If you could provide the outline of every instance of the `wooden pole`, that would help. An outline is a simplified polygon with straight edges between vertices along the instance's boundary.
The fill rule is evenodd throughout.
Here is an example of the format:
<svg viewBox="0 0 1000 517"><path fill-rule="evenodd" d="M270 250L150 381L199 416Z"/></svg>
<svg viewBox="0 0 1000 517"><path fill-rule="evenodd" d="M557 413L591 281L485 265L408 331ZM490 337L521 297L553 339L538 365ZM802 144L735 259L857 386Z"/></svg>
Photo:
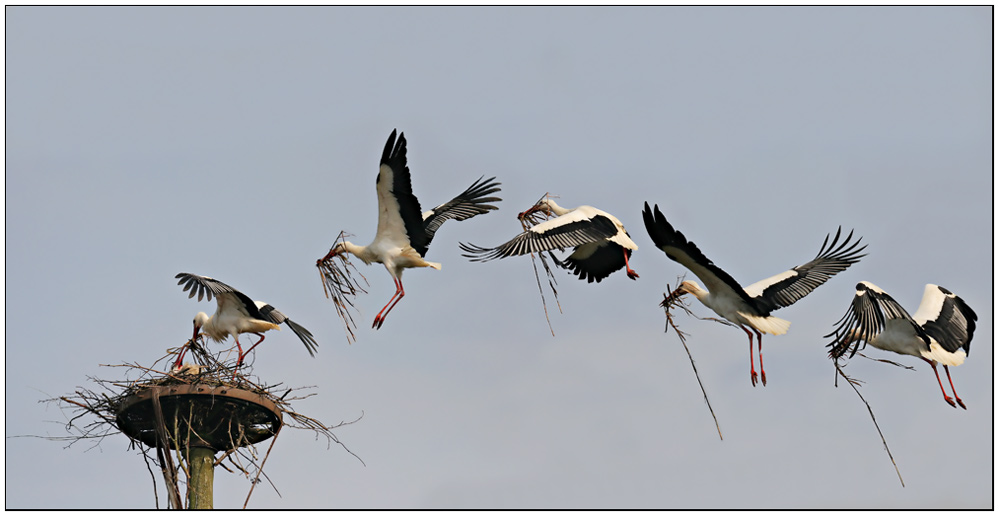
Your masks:
<svg viewBox="0 0 1000 517"><path fill-rule="evenodd" d="M188 481L188 509L213 509L213 494L215 451L205 447L190 447L185 451L190 474Z"/></svg>

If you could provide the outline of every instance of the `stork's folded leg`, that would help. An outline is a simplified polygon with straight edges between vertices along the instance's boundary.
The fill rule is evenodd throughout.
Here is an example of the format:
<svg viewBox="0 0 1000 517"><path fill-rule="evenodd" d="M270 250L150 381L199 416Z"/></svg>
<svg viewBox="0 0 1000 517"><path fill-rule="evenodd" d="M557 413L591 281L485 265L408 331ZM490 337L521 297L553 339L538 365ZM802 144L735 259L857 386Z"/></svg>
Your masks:
<svg viewBox="0 0 1000 517"><path fill-rule="evenodd" d="M242 354L239 363L242 364L242 358L249 354L253 349L263 341L265 337L263 333L253 333L256 335L261 338L245 352L247 353Z"/></svg>

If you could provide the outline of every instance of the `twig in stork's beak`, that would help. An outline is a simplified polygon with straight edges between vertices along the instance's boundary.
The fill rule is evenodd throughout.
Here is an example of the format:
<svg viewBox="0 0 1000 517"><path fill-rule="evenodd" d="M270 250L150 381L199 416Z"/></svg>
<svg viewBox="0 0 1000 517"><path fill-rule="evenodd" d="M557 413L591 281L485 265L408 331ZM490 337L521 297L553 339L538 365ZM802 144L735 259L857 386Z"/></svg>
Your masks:
<svg viewBox="0 0 1000 517"><path fill-rule="evenodd" d="M353 330L357 328L350 313L348 309L355 309L353 299L359 292L366 292L359 282L353 275L357 274L368 285L367 279L362 275L348 259L349 255L344 245L346 233L342 231L326 256L318 260L316 264L320 274L325 296L333 301L338 315L344 324L346 335L349 343L356 340ZM333 258L340 258L339 262Z"/></svg>
<svg viewBox="0 0 1000 517"><path fill-rule="evenodd" d="M671 291L669 295L664 294L664 299L658 306L665 308L669 308L674 305L677 300L682 296L688 292L684 290L680 286L672 291Z"/></svg>
<svg viewBox="0 0 1000 517"><path fill-rule="evenodd" d="M336 248L334 245L330 250L325 256L321 258L316 261L316 266L319 267L325 262L330 259L338 255Z"/></svg>
<svg viewBox="0 0 1000 517"><path fill-rule="evenodd" d="M535 204L526 210L518 214L518 220L523 221L527 220L532 225L538 224L539 220L536 220L537 218L531 216L536 213L541 212L547 217L551 215L548 205L542 205L542 202L546 199L552 197L556 197L547 192L547 193L540 198Z"/></svg>

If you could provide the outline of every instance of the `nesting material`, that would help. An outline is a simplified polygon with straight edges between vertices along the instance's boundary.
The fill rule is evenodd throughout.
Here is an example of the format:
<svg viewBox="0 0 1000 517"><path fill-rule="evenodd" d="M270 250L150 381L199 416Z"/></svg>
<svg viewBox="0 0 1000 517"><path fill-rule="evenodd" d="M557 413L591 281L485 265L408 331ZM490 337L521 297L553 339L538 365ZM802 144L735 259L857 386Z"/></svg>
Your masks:
<svg viewBox="0 0 1000 517"><path fill-rule="evenodd" d="M545 221L552 217L552 214L547 210L528 213L525 215L519 215L518 218L524 231ZM549 287L552 291L559 312L562 313L558 298L558 292L556 288L556 280L551 268L546 259L544 252L539 252L538 256L546 275ZM530 253L535 276L543 306L543 309L551 334L555 336L548 313L544 291L538 273L538 269L535 260L535 253ZM558 264L560 262L550 250L548 254L550 258L554 263ZM531 206L535 206L545 199L551 197L549 193L547 193ZM523 210L520 214L524 214Z"/></svg>
<svg viewBox="0 0 1000 517"><path fill-rule="evenodd" d="M681 298L687 293L679 288L684 278L680 277L677 282L678 288L671 290L668 283L667 289L671 293L668 295L664 292L664 300L660 303L660 307L663 307L665 311L667 326L664 331L668 333L671 328L675 331L687 354L697 381L702 391L704 399L716 425L717 431L721 441L723 437L720 426L717 418L712 408L706 391L698 373L692 354L686 344L686 340L687 334L680 330L674 321L671 309L680 308L689 315L694 315ZM727 324L728 322L720 320L716 320Z"/></svg>
<svg viewBox="0 0 1000 517"><path fill-rule="evenodd" d="M364 281L365 287L369 286L366 277L349 261L347 253L333 255L332 251L338 242L345 241L347 234L341 231L326 257L317 261L316 265L320 273L325 296L333 301L337 313L343 324L348 343L356 341L355 330L358 328L350 311L361 314L355 306L354 301L359 292L367 293L356 277Z"/></svg>

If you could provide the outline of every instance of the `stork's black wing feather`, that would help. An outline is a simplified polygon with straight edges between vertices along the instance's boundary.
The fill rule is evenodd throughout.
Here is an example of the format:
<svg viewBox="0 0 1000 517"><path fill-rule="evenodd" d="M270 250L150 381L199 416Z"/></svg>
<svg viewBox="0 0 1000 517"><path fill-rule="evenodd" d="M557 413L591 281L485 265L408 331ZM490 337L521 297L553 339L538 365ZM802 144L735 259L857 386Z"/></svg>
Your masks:
<svg viewBox="0 0 1000 517"><path fill-rule="evenodd" d="M436 232L445 221L452 219L461 221L497 209L497 207L487 203L499 202L502 198L487 195L500 191L499 182L494 181L495 176L485 180L481 177L463 192L451 200L432 209L423 214L423 225L428 247ZM423 251L417 250L422 256L427 248Z"/></svg>
<svg viewBox="0 0 1000 517"><path fill-rule="evenodd" d="M599 215L589 220L579 220L553 226L549 224L556 220L547 221L533 227L505 243L493 248L485 248L470 244L460 243L460 248L465 251L462 255L474 261L485 261L501 258L558 249L574 248L581 245L610 238L617 234L618 230L614 222L606 217Z"/></svg>
<svg viewBox="0 0 1000 517"><path fill-rule="evenodd" d="M388 191L398 205L398 211L404 225L410 245L423 256L429 240L423 226L420 204L412 191L411 178L407 163L406 152L406 139L402 132L397 140L395 128L390 135L384 148L376 184L377 188L383 188L382 182L389 182Z"/></svg>
<svg viewBox="0 0 1000 517"><path fill-rule="evenodd" d="M277 324L286 323L297 335L306 347L311 356L315 356L318 345L313 335L306 329L300 325L289 319L281 312L269 304L264 303L259 308L264 320Z"/></svg>
<svg viewBox="0 0 1000 517"><path fill-rule="evenodd" d="M723 288L729 289L752 307L758 306L756 300L750 297L743 288L733 277L716 265L692 242L670 224L656 204L651 211L647 201L644 206L643 219L647 232L655 245L671 259L685 266L706 284L706 288L711 292ZM767 316L769 311L761 310L759 315Z"/></svg>
<svg viewBox="0 0 1000 517"><path fill-rule="evenodd" d="M845 270L866 255L861 253L868 245L859 247L861 240L860 236L852 245L853 229L841 244L837 246L841 233L841 227L831 241L828 233L817 255L813 260L782 273L748 286L744 289L757 301L757 306L769 312L792 304L805 296L838 273Z"/></svg>
<svg viewBox="0 0 1000 517"><path fill-rule="evenodd" d="M962 348L968 356L971 345L971 341L976 327L977 315L962 299L944 287L929 284L925 290L929 292L938 291L937 296L943 295L936 317L924 321L924 308L922 303L914 318L922 327L927 334L933 338L947 351L953 353Z"/></svg>
<svg viewBox="0 0 1000 517"><path fill-rule="evenodd" d="M826 346L831 347L830 357L836 359L842 356L850 349L850 357L854 356L862 341L866 343L876 338L885 328L887 321L894 319L904 320L913 326L915 333L929 345L929 338L904 308L887 293L866 282L857 283L855 296L850 307L843 317L834 324L838 328L823 337L834 337L834 341Z"/></svg>

